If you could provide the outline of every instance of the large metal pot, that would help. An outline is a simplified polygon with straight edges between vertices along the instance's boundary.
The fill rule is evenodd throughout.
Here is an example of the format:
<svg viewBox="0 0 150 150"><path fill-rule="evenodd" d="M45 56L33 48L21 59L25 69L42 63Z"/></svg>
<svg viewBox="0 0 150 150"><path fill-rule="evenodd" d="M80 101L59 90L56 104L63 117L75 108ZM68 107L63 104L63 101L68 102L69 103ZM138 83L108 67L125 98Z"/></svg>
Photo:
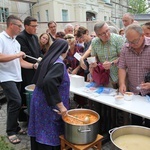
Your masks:
<svg viewBox="0 0 150 150"><path fill-rule="evenodd" d="M98 120L100 119L99 114L92 110L88 109L71 109L73 110L69 110L68 113L69 114L71 115L79 113L80 115L80 113L84 113L91 114L97 117L97 121L93 123L91 123L80 125L76 125L70 124L66 122L65 123L65 133L64 135L65 139L71 143L76 144L87 144L92 142L96 139L98 132ZM63 120L64 118L66 116L63 116Z"/></svg>
<svg viewBox="0 0 150 150"><path fill-rule="evenodd" d="M120 147L114 143L114 140L119 137L124 135L133 134L141 135L150 137L150 128L140 126L128 125L127 126L123 126L116 128L112 129L109 131L110 135L110 137L112 144L111 150L121 150L121 147Z"/></svg>

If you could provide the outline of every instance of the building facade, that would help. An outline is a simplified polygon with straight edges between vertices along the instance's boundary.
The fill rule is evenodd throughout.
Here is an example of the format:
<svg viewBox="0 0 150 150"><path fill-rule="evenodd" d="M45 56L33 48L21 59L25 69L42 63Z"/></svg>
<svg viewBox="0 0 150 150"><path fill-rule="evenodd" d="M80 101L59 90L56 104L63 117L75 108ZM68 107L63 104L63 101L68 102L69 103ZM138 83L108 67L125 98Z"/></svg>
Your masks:
<svg viewBox="0 0 150 150"><path fill-rule="evenodd" d="M64 0L38 0L38 1L33 7L32 12L33 10L33 15L37 17L38 21L43 22L47 22L51 20L55 20L57 22L71 22L78 21L76 22L93 21L103 20L106 21L110 21L114 22L119 28L121 25L121 18L124 13L127 12L127 1L121 0L112 0L114 1L107 0Z"/></svg>
<svg viewBox="0 0 150 150"><path fill-rule="evenodd" d="M26 16L31 15L35 17L42 26L44 28L42 32L47 28L47 22L53 20L60 24L58 28L62 29L67 22L70 22L74 24L78 24L85 25L85 26L93 28L93 26L89 25L101 20L112 22L119 28L123 27L122 26L122 21L121 19L123 14L127 12L127 3L129 2L122 0L64 0L13 0L1 0L0 3L0 22L5 22L8 15L13 14L19 16L23 21Z"/></svg>

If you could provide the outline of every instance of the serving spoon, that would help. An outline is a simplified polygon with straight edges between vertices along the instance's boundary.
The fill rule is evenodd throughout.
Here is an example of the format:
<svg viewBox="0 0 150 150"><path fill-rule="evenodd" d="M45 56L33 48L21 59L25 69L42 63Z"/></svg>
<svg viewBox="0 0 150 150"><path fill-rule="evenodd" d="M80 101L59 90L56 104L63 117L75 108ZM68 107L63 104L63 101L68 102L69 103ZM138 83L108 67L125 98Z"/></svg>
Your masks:
<svg viewBox="0 0 150 150"><path fill-rule="evenodd" d="M83 124L88 124L90 121L90 119L87 115L84 120L82 120L78 118L68 114L69 113L66 113L67 115L68 116L79 121L85 123Z"/></svg>
<svg viewBox="0 0 150 150"><path fill-rule="evenodd" d="M68 115L68 111L66 114L67 116L77 120L84 123L84 124L88 124L90 121L90 119L87 115L84 120L82 120L76 117L69 114ZM59 110L55 109L52 110L56 112L59 113Z"/></svg>
<svg viewBox="0 0 150 150"><path fill-rule="evenodd" d="M27 57L31 59L36 60L38 62L39 62L43 59L41 57L37 58L27 55L24 56Z"/></svg>

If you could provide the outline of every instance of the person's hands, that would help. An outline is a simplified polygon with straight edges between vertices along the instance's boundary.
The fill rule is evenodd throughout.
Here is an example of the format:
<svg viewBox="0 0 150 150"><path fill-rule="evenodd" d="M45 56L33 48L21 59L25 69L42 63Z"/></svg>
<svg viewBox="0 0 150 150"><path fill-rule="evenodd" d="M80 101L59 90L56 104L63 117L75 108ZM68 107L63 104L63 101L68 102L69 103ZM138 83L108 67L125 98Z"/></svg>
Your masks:
<svg viewBox="0 0 150 150"><path fill-rule="evenodd" d="M59 108L58 114L62 115L66 115L67 110L65 106L64 106L62 102L61 102L57 104L58 110Z"/></svg>
<svg viewBox="0 0 150 150"><path fill-rule="evenodd" d="M25 58L26 54L23 52L21 51L15 55L17 56L15 57L20 58Z"/></svg>
<svg viewBox="0 0 150 150"><path fill-rule="evenodd" d="M71 74L75 74L73 75L77 74L78 70L78 68L74 68L76 69L72 70Z"/></svg>
<svg viewBox="0 0 150 150"><path fill-rule="evenodd" d="M97 67L97 63L95 61L94 63L92 63L88 66L92 68L93 68Z"/></svg>
<svg viewBox="0 0 150 150"><path fill-rule="evenodd" d="M126 92L126 86L127 85L123 84L119 86L119 91L122 95L123 94Z"/></svg>
<svg viewBox="0 0 150 150"><path fill-rule="evenodd" d="M67 70L70 75L72 72L72 68L70 66Z"/></svg>
<svg viewBox="0 0 150 150"><path fill-rule="evenodd" d="M141 89L146 89L146 90L150 89L150 82L148 82L140 84Z"/></svg>
<svg viewBox="0 0 150 150"><path fill-rule="evenodd" d="M38 57L38 61L39 63L42 59L42 57Z"/></svg>
<svg viewBox="0 0 150 150"><path fill-rule="evenodd" d="M85 70L87 69L87 67L84 62L84 60L81 56L80 62L80 66Z"/></svg>
<svg viewBox="0 0 150 150"><path fill-rule="evenodd" d="M39 64L38 65L38 61L37 63L33 64L33 68L36 69L37 69Z"/></svg>
<svg viewBox="0 0 150 150"><path fill-rule="evenodd" d="M62 107L60 110L62 117L64 114L65 116L67 111L66 107Z"/></svg>
<svg viewBox="0 0 150 150"><path fill-rule="evenodd" d="M105 70L109 70L111 66L111 62L107 61L106 60L103 64L103 66Z"/></svg>
<svg viewBox="0 0 150 150"><path fill-rule="evenodd" d="M89 66L89 70L90 74L92 74L95 67L97 67L97 63L95 62L96 63L91 63Z"/></svg>

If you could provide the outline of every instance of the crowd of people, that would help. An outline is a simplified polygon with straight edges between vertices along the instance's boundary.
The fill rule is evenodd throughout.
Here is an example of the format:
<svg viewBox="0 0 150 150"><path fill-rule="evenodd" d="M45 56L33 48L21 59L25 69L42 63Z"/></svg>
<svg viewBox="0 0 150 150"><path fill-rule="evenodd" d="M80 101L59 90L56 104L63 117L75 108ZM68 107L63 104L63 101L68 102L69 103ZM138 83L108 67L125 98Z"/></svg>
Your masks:
<svg viewBox="0 0 150 150"><path fill-rule="evenodd" d="M133 15L129 13L125 13L122 18L122 22L124 27L119 30L112 26L109 26L107 22L103 21L97 22L94 26L93 32L90 33L86 27L78 25L74 26L69 23L65 25L63 31L57 31L57 23L53 21L48 22L48 29L38 37L36 34L38 23L34 17L30 16L26 17L24 21L24 29L22 32L21 30L23 26L21 19L11 14L7 19L7 26L6 30L0 33L0 84L3 89L7 99L7 118L6 131L9 141L14 144L20 143L21 141L16 134L26 134L26 131L20 128L18 121L19 113L22 107L27 105L26 104L25 86L32 84L36 84L35 89L33 93L31 101L29 119L28 130L28 134L31 138L31 150L60 150L60 141L59 136L64 133L64 124L61 117L63 115L69 110L69 94L70 82L68 74L76 74L84 77L86 81L91 81L93 70L97 67L97 63L101 63L104 69L109 71L109 83L105 86L118 89L122 95L127 91L131 91L135 94L144 96L146 95L150 95L150 81L144 82L146 74L150 73L150 22L141 25L136 22ZM110 112L110 118L112 122L111 127L115 127L115 111L114 109L95 102L94 106L94 110L98 112L101 116L100 123L101 123L100 130L101 134L106 131L106 127L107 119L104 114ZM143 118L133 115L132 116L131 124L143 125ZM86 102L86 100L79 96L75 95L74 97L77 103L83 107ZM87 58L94 55L97 61L88 65ZM145 119L144 124L145 126L150 127L150 120ZM79 53L81 56L80 61L74 57L75 53ZM30 57L38 58L38 62ZM24 119L20 116L23 121Z"/></svg>

